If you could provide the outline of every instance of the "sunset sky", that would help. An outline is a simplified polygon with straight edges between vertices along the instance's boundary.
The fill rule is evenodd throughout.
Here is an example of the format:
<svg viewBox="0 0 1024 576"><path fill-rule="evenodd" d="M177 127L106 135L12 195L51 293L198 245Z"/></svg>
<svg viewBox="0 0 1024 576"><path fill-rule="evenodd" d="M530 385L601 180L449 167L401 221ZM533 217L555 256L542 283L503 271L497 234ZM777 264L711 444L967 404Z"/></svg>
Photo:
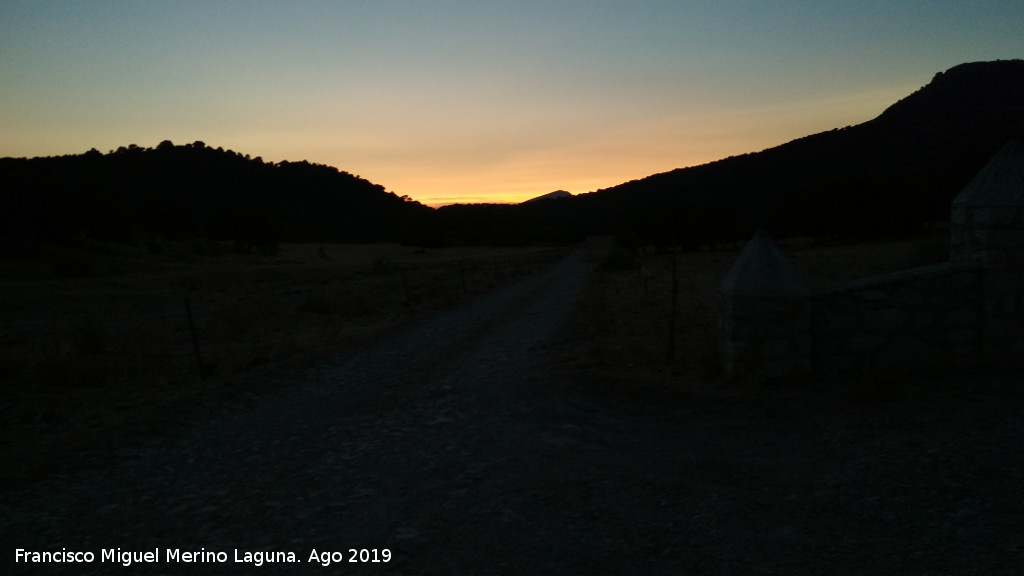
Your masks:
<svg viewBox="0 0 1024 576"><path fill-rule="evenodd" d="M656 173L771 147L804 135L863 122L930 81L934 74L966 61L1024 58L1024 4L1021 0L695 1L430 0L244 1L0 1L0 156L45 156L109 150L132 144L152 148L165 139L181 144L197 141L273 161L302 159L335 166L427 204L518 201L559 189L585 193Z"/></svg>

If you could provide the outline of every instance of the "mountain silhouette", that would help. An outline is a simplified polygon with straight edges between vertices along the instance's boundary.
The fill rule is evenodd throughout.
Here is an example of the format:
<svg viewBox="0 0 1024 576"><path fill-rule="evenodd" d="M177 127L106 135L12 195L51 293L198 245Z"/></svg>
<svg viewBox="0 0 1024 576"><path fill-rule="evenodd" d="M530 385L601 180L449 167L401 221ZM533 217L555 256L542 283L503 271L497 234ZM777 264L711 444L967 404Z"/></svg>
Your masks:
<svg viewBox="0 0 1024 576"><path fill-rule="evenodd" d="M197 142L179 147L166 140L155 148L123 147L105 154L95 151L63 157L0 159L0 247L21 247L35 243L87 237L127 242L154 236L233 240L243 245L260 246L280 241L355 242L398 241L424 246L463 244L512 244L577 241L589 235L616 234L626 243L687 247L746 238L757 228L766 228L774 237L802 236L860 239L913 232L948 217L950 201L998 149L1011 139L1024 139L1024 60L966 63L936 74L930 83L865 123L808 136L765 150L650 176L586 194L551 193L517 205L456 205L433 209L386 191L384 187L338 169L305 161L269 163Z"/></svg>
<svg viewBox="0 0 1024 576"><path fill-rule="evenodd" d="M552 202L530 201L516 205L461 205L439 208L423 229L431 230L422 243L499 244L580 240L589 235L617 235L626 245L658 245L691 248L701 245L747 239L757 228L765 228L775 237L803 236L859 240L913 233L948 218L950 201L1006 141L1024 136L1024 60L967 63L937 74L926 86L889 107L876 118L862 124L811 135L765 150L650 176L594 192L564 197Z"/></svg>
<svg viewBox="0 0 1024 576"><path fill-rule="evenodd" d="M737 239L748 236L756 227L767 227L775 235L846 236L857 238L911 231L931 222L948 219L949 202L996 151L1009 140L1024 135L1024 59L963 64L936 75L928 85L889 107L878 117L862 124L808 136L763 151L654 175L574 198L580 212L588 215L594 229L637 236L637 241L682 243Z"/></svg>

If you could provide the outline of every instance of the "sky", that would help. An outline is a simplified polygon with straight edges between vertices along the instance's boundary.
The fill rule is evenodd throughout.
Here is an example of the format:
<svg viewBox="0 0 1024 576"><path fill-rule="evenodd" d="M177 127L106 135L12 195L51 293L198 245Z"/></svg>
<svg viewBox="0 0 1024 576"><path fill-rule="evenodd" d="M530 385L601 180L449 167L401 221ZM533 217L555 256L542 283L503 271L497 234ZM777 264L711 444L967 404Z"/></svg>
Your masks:
<svg viewBox="0 0 1024 576"><path fill-rule="evenodd" d="M556 190L584 193L662 172L772 147L806 135L865 122L930 81L935 74L963 62L1024 58L1024 3L1019 0L774 0L589 0L446 0L226 1L0 0L0 157L52 156L136 145L152 148L167 139L179 145L196 141L273 161L302 160L331 165L432 206L462 202L517 202Z"/></svg>

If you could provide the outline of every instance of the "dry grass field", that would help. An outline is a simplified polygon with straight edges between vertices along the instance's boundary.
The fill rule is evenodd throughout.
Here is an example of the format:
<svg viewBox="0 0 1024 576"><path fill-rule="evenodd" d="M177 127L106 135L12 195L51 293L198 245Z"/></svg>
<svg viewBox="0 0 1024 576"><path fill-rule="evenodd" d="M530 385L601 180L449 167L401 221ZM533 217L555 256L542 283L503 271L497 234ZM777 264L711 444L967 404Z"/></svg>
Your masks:
<svg viewBox="0 0 1024 576"><path fill-rule="evenodd" d="M428 314L448 308L523 275L540 270L566 252L560 248L455 248L425 251L396 245L285 245L273 256L231 252L230 246L172 246L159 250L95 244L76 248L41 248L33 257L0 259L0 381L5 399L0 416L0 455L6 464L0 472L0 489L12 488L92 459L97 451L128 446L232 398L286 381L302 368ZM715 297L718 284L738 255L741 245L674 255L647 250L637 258L606 238L588 240L586 250L594 271L566 332L559 369L589 388L617 394L721 393L715 337ZM811 287L932 263L947 253L945 235L874 244L817 246L799 241L783 243L783 250ZM187 297L203 364L201 375L186 310ZM677 301L674 322L670 310L674 259Z"/></svg>
<svg viewBox="0 0 1024 576"><path fill-rule="evenodd" d="M4 397L0 419L0 489L8 489L89 460L99 450L122 447L161 432L202 410L261 387L284 381L302 367L378 335L492 289L510 279L538 270L556 259L561 251L548 248L457 248L426 251L397 245L283 245L274 256L232 252L231 245L169 245L153 248L90 244L72 248L41 247L30 257L0 259L0 380ZM186 309L188 299L203 367L201 376Z"/></svg>
<svg viewBox="0 0 1024 576"><path fill-rule="evenodd" d="M590 386L616 394L648 394L729 393L720 377L716 337L717 287L742 250L741 243L695 252L674 254L648 249L636 257L607 239L593 239L588 242L588 254L595 270L575 318L574 335L570 337L562 367ZM850 280L946 261L949 251L948 232L940 230L932 234L909 239L859 244L817 244L799 239L780 242L783 253L812 290ZM676 314L672 319L673 265L676 279Z"/></svg>

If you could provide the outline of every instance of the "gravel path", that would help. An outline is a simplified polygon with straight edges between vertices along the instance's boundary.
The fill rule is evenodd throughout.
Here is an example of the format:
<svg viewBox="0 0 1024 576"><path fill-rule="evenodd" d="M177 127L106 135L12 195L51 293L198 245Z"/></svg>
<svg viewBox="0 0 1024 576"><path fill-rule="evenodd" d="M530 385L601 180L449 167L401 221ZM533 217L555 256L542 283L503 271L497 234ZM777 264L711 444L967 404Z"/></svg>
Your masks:
<svg viewBox="0 0 1024 576"><path fill-rule="evenodd" d="M1015 384L991 378L969 393L857 408L828 394L797 393L711 396L671 401L611 401L563 385L550 363L587 271L581 255L576 252L548 270L317 369L280 392L250 399L209 421L192 422L180 434L125 456L113 465L55 479L0 500L0 536L8 574L225 574L229 573L414 574L1018 574L1024 571L1024 442L1021 395ZM9 564L17 547L32 551L92 551L97 561L73 566ZM387 563L309 563L312 550L350 555L350 549L392 555ZM159 562L123 565L101 561L101 550L159 551ZM236 553L293 551L296 564L235 563ZM227 562L184 563L168 560L167 550L225 552Z"/></svg>

